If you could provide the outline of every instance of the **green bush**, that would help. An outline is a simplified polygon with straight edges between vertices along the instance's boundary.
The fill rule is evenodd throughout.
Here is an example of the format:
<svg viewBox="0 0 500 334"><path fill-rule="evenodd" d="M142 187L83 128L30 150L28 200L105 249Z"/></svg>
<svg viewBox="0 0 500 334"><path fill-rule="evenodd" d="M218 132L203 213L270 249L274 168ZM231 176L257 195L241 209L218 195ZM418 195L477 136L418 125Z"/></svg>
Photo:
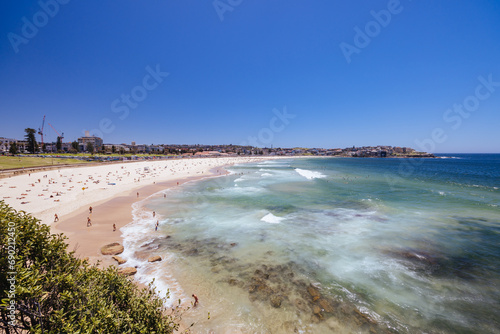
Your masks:
<svg viewBox="0 0 500 334"><path fill-rule="evenodd" d="M177 318L167 312L164 306L164 299L159 297L151 287L140 290L132 281L118 274L115 266L104 269L89 265L86 261L75 258L73 252L68 252L64 236L51 234L50 228L23 211L17 212L0 200L0 328L6 333L90 333L171 333L178 328Z"/></svg>

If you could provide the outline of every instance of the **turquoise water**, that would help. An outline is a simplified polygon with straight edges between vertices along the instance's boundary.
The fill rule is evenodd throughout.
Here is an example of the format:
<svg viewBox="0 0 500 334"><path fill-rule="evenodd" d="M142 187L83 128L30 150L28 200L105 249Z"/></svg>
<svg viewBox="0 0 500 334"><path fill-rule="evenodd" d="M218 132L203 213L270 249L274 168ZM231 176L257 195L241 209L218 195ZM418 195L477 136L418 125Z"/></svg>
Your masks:
<svg viewBox="0 0 500 334"><path fill-rule="evenodd" d="M143 277L156 277L160 288L176 286L174 295L187 302L192 292L202 300L200 306L186 314L186 319L196 321L195 332L294 333L361 332L388 333L500 333L500 209L500 155L443 155L443 159L382 159L320 158L276 160L230 167L232 175L193 183L166 192L167 198L157 197L146 205L157 212L161 220L158 235L138 235L133 225L125 232L126 240L139 251L161 253L168 259L158 268L149 267L142 272ZM143 213L134 224L149 223L150 217Z"/></svg>

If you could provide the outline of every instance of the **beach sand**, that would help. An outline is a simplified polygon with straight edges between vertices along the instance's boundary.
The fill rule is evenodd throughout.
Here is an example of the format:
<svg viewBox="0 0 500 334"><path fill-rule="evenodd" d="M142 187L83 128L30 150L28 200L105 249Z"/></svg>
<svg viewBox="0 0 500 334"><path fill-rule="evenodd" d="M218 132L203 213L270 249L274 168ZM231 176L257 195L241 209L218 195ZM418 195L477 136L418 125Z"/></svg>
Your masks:
<svg viewBox="0 0 500 334"><path fill-rule="evenodd" d="M132 204L162 190L179 185L187 181L220 175L226 171L221 167L241 163L245 163L273 159L269 157L222 157L220 158L207 158L156 160L110 164L99 166L55 169L0 179L0 187L1 199L18 211L22 210L30 213L45 224L49 225L54 233L63 233L69 237L70 250L76 250L76 255L82 257L90 257L99 255L99 248L104 244L120 240L120 228L132 221ZM87 217L91 218L92 226L87 228ZM89 206L93 206L93 213L89 214ZM111 228L116 223L116 232ZM59 220L54 219L57 213Z"/></svg>
<svg viewBox="0 0 500 334"><path fill-rule="evenodd" d="M132 206L135 202L143 200L163 190L173 187L180 186L186 182L201 179L207 177L225 174L225 170L221 167L210 172L206 173L202 176L199 176L156 183L121 193L111 199L103 200L92 204L92 214L89 213L89 207L82 207L75 211L67 215L60 217L60 221L52 224L52 228L53 233L64 233L68 238L69 251L75 251L75 256L82 258L88 257L91 264L99 260L103 266L112 265L118 265L116 261L110 256L105 256L100 253L100 248L107 244L115 242L122 244L120 228L132 222ZM92 225L87 228L87 218L90 218ZM113 224L115 224L116 230L113 232ZM155 226L151 226L152 232Z"/></svg>
<svg viewBox="0 0 500 334"><path fill-rule="evenodd" d="M66 168L39 172L0 179L0 187L1 199L15 209L27 211L47 225L53 224L55 213L60 217L77 211L92 204L107 200L133 190L157 183L184 179L196 176L207 176L210 169L214 167L255 160L255 158L203 158L201 159L157 160L100 165L88 167Z"/></svg>
<svg viewBox="0 0 500 334"><path fill-rule="evenodd" d="M123 244L120 229L133 221L132 212L132 205L171 187L181 186L185 182L227 174L223 167L235 164L254 162L273 159L269 157L236 157L232 158L207 158L132 162L90 167L67 168L40 172L0 179L0 191L2 199L16 210L24 210L51 227L52 233L62 233L67 236L68 250L75 252L75 257L88 258L90 263L100 262L100 266L119 265L110 255L102 255L100 251L102 246L115 242ZM92 225L87 227L87 218L91 219ZM54 214L58 215L59 221L54 221ZM91 205L92 213L88 213ZM113 232L113 224L117 226ZM151 226L153 233L155 226ZM139 287L145 286L138 283ZM127 267L126 263L121 267ZM183 323L181 328L185 328Z"/></svg>

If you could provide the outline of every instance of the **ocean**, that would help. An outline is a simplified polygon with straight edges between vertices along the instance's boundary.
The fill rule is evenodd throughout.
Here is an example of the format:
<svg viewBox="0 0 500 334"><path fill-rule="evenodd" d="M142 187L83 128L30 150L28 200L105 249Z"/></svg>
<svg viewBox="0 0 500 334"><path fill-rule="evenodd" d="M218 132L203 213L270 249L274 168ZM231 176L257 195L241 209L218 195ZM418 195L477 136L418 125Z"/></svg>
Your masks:
<svg viewBox="0 0 500 334"><path fill-rule="evenodd" d="M346 158L293 158L230 166L230 175L202 180L167 190L134 207L134 222L122 229L129 264L139 266L136 278L144 283L155 279L154 285L163 294L170 290L169 305L189 305L194 292L199 298L200 305L183 313L185 323L195 323L194 333L500 333L500 154L441 154L439 159ZM163 262L147 263L147 257L161 254ZM160 224L158 231L153 230L157 218Z"/></svg>

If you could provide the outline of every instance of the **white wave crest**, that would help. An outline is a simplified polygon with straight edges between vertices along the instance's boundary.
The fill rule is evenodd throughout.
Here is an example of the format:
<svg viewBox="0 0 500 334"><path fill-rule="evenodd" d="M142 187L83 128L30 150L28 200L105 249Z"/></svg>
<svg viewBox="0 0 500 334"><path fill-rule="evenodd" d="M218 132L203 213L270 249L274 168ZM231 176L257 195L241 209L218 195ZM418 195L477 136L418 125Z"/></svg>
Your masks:
<svg viewBox="0 0 500 334"><path fill-rule="evenodd" d="M268 213L268 214L264 216L261 220L261 221L266 222L272 224L279 224L285 218L279 217L278 217L272 214L273 213Z"/></svg>
<svg viewBox="0 0 500 334"><path fill-rule="evenodd" d="M295 171L300 175L310 180L317 178L323 178L327 176L320 173L321 172L307 170L296 168Z"/></svg>

